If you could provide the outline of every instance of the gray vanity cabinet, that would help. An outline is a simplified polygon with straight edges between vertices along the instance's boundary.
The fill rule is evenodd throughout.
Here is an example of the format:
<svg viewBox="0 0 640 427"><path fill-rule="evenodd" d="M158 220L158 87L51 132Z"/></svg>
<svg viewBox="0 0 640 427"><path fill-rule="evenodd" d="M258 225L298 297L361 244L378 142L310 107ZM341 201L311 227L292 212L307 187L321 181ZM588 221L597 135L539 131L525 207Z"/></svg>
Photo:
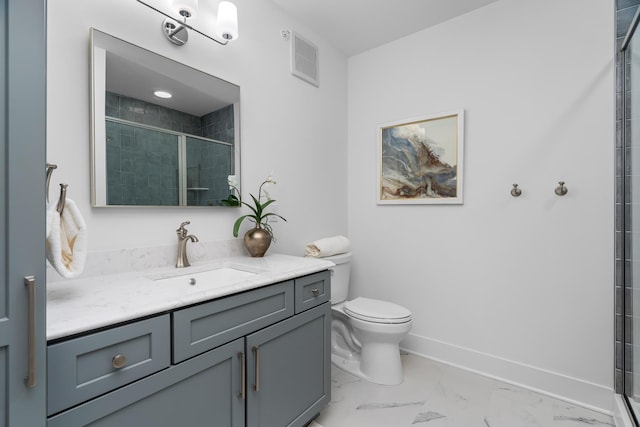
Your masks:
<svg viewBox="0 0 640 427"><path fill-rule="evenodd" d="M49 372L49 397L55 404L50 406L48 427L75 427L88 426L113 427L132 426L175 427L304 427L330 400L330 334L329 271L324 271L306 276L206 302L143 320L49 345L50 354L64 361L66 367L55 375L58 363L51 360ZM130 371L108 367L119 355L132 354ZM87 386L73 378L83 371ZM306 297L295 298L302 291ZM95 364L97 372L90 372Z"/></svg>
<svg viewBox="0 0 640 427"><path fill-rule="evenodd" d="M328 302L314 308L250 335L246 339L248 392L247 401L247 427L298 427L306 425L330 400L330 308Z"/></svg>
<svg viewBox="0 0 640 427"><path fill-rule="evenodd" d="M217 426L240 427L244 426L244 406L242 401L237 397L241 389L241 371L239 354L244 351L244 339L239 339L169 368L50 418L47 427L78 427L82 426L103 427L123 427L127 426L146 427L208 427Z"/></svg>

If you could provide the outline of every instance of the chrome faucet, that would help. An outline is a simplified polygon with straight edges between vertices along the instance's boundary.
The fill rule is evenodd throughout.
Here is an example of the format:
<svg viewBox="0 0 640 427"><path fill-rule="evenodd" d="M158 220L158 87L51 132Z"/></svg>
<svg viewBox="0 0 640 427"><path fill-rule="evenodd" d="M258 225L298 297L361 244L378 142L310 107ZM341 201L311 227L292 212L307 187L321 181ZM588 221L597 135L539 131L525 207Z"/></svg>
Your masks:
<svg viewBox="0 0 640 427"><path fill-rule="evenodd" d="M190 221L184 221L176 231L178 238L178 248L177 257L176 268L188 267L190 264L187 256L186 245L188 241L197 242L200 240L194 235L187 235L188 231L184 226L190 224Z"/></svg>

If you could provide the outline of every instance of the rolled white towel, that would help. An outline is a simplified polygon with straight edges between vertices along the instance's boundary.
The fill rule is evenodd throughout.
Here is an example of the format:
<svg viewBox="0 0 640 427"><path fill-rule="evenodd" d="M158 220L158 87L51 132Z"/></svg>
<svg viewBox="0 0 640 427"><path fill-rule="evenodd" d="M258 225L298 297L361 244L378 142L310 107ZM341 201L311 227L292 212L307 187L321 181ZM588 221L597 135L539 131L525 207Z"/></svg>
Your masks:
<svg viewBox="0 0 640 427"><path fill-rule="evenodd" d="M57 201L51 202L47 209L46 224L46 256L50 263L62 277L69 278L77 277L83 271L86 258L87 244L87 228L83 218L75 203L71 199L66 199L63 212L60 214L56 211Z"/></svg>
<svg viewBox="0 0 640 427"><path fill-rule="evenodd" d="M347 252L350 250L350 243L349 238L339 235L337 236L320 239L306 245L305 250L305 256L312 257L326 257Z"/></svg>

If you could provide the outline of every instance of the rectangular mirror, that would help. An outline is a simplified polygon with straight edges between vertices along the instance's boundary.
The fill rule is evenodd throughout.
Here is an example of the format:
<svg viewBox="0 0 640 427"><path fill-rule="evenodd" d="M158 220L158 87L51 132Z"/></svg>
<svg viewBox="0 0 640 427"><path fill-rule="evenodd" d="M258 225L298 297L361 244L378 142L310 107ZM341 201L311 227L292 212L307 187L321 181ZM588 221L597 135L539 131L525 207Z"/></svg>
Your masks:
<svg viewBox="0 0 640 427"><path fill-rule="evenodd" d="M231 193L227 182L229 174L239 176L240 166L239 113L240 90L238 86L91 28L91 98L92 206L221 206Z"/></svg>

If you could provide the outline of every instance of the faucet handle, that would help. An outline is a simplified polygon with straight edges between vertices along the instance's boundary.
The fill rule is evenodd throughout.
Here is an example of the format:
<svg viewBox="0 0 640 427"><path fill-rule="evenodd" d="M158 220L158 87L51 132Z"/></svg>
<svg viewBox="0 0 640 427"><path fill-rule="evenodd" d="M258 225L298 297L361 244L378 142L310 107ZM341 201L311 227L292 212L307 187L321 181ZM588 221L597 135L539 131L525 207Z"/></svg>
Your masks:
<svg viewBox="0 0 640 427"><path fill-rule="evenodd" d="M187 231L185 228L185 226L190 224L190 221L185 221L180 224L180 226L176 231L179 235L186 236L187 232Z"/></svg>

